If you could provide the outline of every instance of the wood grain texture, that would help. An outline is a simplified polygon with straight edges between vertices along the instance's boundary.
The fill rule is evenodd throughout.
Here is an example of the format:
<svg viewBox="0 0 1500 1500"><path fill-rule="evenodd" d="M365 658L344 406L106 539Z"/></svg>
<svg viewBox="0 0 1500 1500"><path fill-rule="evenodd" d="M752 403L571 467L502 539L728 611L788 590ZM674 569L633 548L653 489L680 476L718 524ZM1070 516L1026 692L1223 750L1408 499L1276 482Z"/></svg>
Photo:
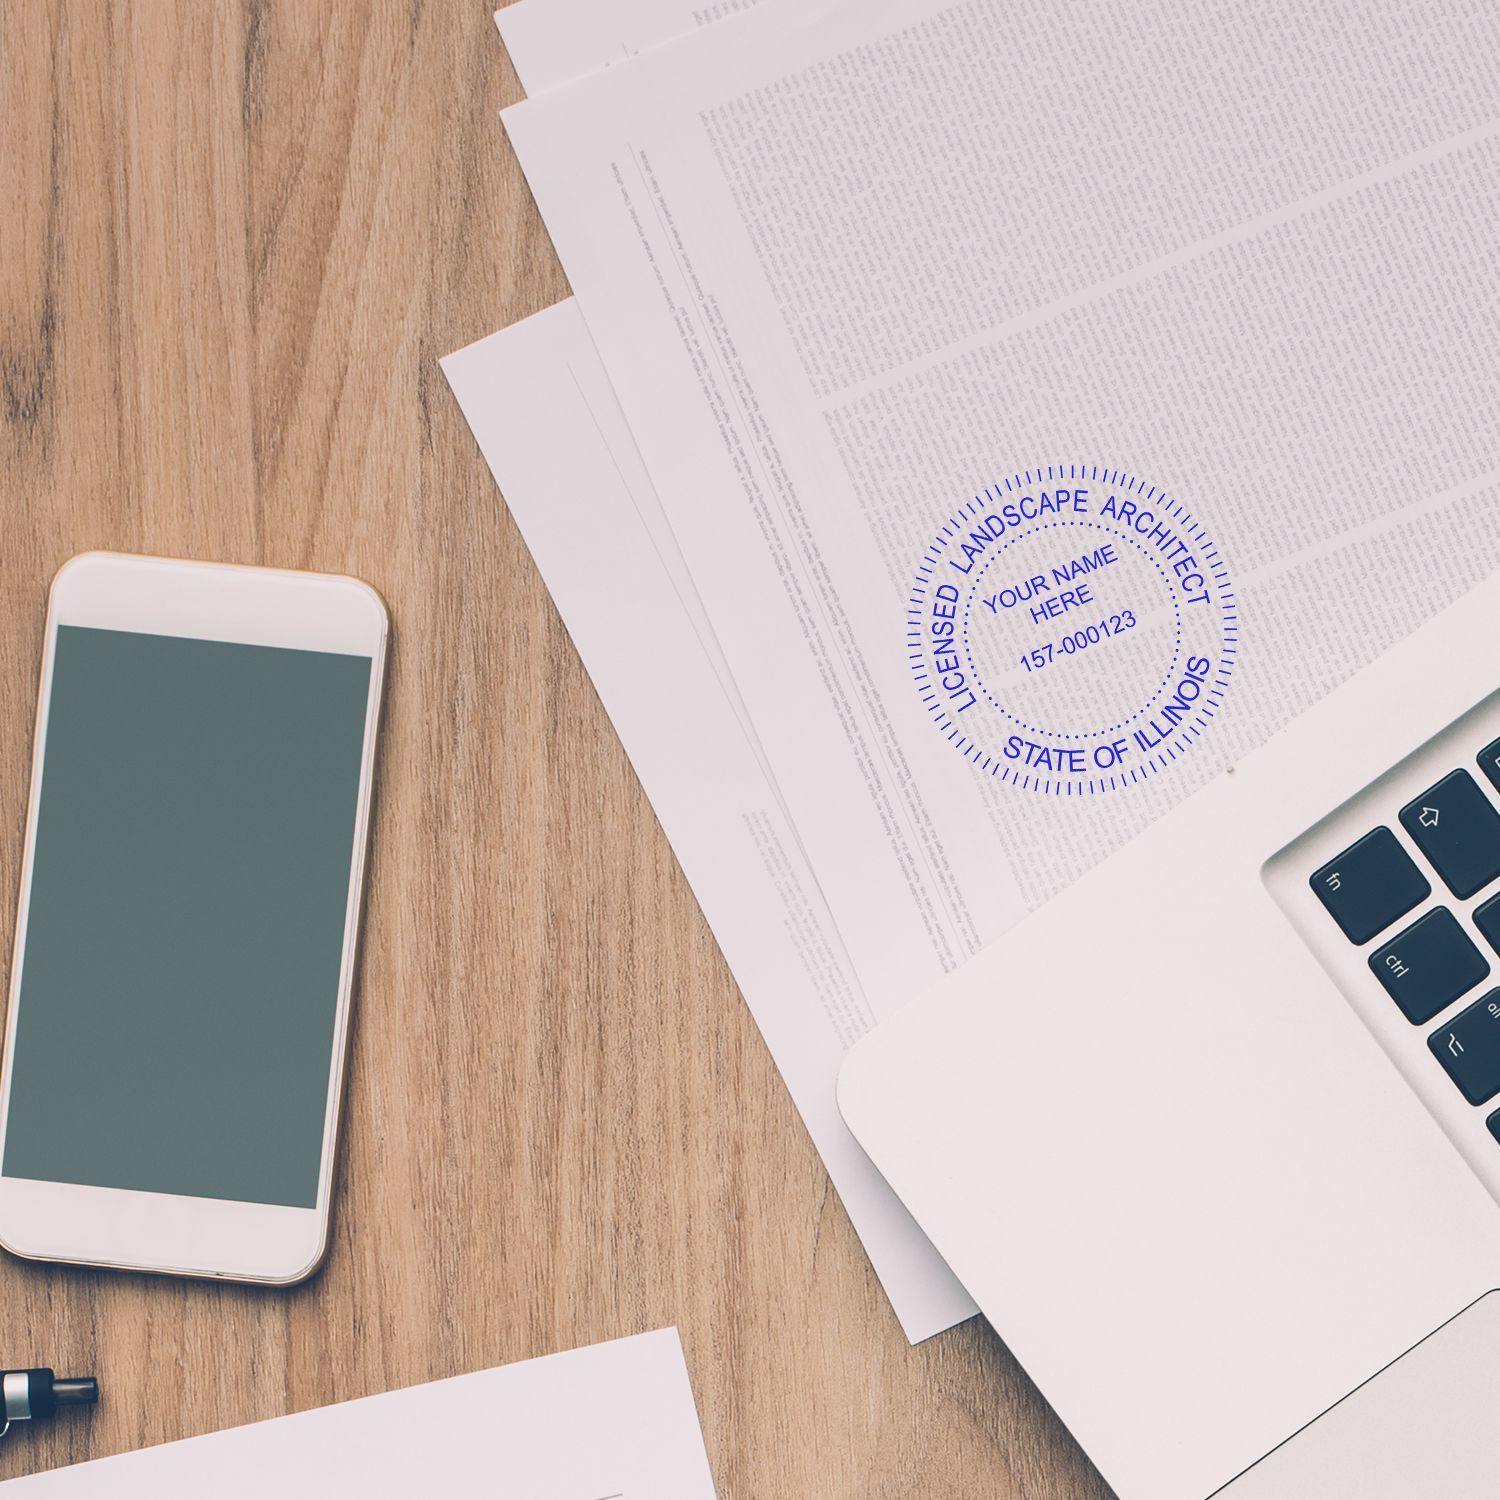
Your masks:
<svg viewBox="0 0 1500 1500"><path fill-rule="evenodd" d="M290 1294L0 1264L0 1364L46 1363L101 1375L105 1405L0 1445L0 1478L674 1323L681 1327L722 1500L1097 1500L1108 1493L996 1338L977 1323L909 1350L438 369L438 356L562 297L567 288L495 114L520 94L484 2L0 0L0 891L15 889L46 582L65 557L95 547L356 573L390 601L395 634L334 1251L319 1279Z"/></svg>

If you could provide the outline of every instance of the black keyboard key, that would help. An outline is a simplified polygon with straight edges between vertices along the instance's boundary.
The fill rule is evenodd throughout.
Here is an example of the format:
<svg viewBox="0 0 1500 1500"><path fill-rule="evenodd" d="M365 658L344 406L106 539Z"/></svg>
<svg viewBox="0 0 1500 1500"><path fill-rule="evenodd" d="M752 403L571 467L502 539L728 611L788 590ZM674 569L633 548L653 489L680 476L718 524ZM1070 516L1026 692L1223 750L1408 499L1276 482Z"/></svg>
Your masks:
<svg viewBox="0 0 1500 1500"><path fill-rule="evenodd" d="M1415 907L1431 893L1431 886L1389 828L1378 827L1312 875L1311 887L1351 942L1362 945Z"/></svg>
<svg viewBox="0 0 1500 1500"><path fill-rule="evenodd" d="M1480 931L1493 949L1500 953L1500 896L1496 896L1477 907L1473 913L1473 918Z"/></svg>
<svg viewBox="0 0 1500 1500"><path fill-rule="evenodd" d="M1429 1038L1428 1045L1470 1104L1483 1104L1500 1091L1500 990L1496 990L1473 1004Z"/></svg>
<svg viewBox="0 0 1500 1500"><path fill-rule="evenodd" d="M1497 1141L1500 1141L1500 1111L1490 1116L1487 1122L1489 1128L1491 1132L1495 1137Z"/></svg>
<svg viewBox="0 0 1500 1500"><path fill-rule="evenodd" d="M1478 763L1496 789L1500 791L1500 739L1485 748L1479 755Z"/></svg>
<svg viewBox="0 0 1500 1500"><path fill-rule="evenodd" d="M1465 899L1500 877L1500 815L1467 770L1454 771L1401 810L1400 819L1404 828L1437 870L1457 898Z"/></svg>
<svg viewBox="0 0 1500 1500"><path fill-rule="evenodd" d="M1436 907L1370 957L1369 966L1411 1023L1425 1024L1487 977L1490 965L1450 911Z"/></svg>

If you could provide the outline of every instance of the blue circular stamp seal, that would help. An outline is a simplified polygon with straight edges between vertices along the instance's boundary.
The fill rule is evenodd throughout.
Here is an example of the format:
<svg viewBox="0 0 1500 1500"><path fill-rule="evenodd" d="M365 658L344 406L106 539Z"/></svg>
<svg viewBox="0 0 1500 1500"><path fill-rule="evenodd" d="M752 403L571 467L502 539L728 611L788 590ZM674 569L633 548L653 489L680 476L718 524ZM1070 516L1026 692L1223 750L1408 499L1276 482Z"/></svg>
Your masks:
<svg viewBox="0 0 1500 1500"><path fill-rule="evenodd" d="M956 512L935 536L919 566L908 606L908 656L920 698L937 729L977 770L1023 788L1058 795L1095 794L1134 785L1174 764L1200 739L1224 699L1237 652L1237 607L1227 570L1210 536L1182 502L1126 472L1087 463L1029 469L990 487Z"/></svg>

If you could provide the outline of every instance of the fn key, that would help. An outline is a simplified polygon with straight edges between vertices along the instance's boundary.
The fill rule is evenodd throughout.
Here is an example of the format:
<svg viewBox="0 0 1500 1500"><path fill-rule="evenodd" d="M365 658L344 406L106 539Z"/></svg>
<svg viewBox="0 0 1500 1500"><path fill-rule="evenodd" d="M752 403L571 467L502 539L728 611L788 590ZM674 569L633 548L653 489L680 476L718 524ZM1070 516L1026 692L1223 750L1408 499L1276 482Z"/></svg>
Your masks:
<svg viewBox="0 0 1500 1500"><path fill-rule="evenodd" d="M1418 905L1431 893L1431 887L1389 828L1380 826L1314 873L1309 884L1350 941L1360 946Z"/></svg>

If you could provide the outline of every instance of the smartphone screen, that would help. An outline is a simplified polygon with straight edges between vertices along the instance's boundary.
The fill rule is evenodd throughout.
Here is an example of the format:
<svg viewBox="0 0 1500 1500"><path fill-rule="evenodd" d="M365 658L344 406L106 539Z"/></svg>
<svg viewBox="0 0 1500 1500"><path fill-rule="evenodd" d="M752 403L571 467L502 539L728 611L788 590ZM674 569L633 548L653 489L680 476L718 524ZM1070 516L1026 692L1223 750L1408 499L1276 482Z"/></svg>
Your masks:
<svg viewBox="0 0 1500 1500"><path fill-rule="evenodd" d="M3 1172L6 1177L304 1208L316 1208L349 904L372 662L370 657L61 625L55 643L20 982Z"/></svg>

